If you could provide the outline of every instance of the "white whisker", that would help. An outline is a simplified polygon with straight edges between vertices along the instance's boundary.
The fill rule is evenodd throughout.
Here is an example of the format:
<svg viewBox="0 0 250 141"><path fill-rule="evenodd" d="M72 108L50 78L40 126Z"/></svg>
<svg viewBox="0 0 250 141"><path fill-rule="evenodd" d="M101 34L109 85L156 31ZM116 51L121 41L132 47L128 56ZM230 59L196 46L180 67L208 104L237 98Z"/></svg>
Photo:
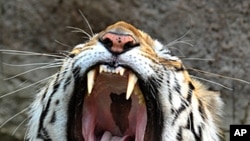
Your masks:
<svg viewBox="0 0 250 141"><path fill-rule="evenodd" d="M28 132L27 128L26 128L23 139L23 141L26 141L27 140L27 136Z"/></svg>
<svg viewBox="0 0 250 141"><path fill-rule="evenodd" d="M82 29L80 28L69 26L66 28L73 29L73 31L71 32L81 33L85 34L88 38L89 40L92 36L91 35Z"/></svg>
<svg viewBox="0 0 250 141"><path fill-rule="evenodd" d="M190 70L191 70L201 73L207 74L211 76L214 76L228 79L238 81L243 83L248 84L250 85L250 82L242 79L231 77L226 76L222 75L209 72L205 71L192 68L187 68Z"/></svg>
<svg viewBox="0 0 250 141"><path fill-rule="evenodd" d="M178 57L181 58L182 60L186 60L190 61L188 60L193 61L191 60L200 61L214 61L216 59L212 59L200 58L190 58L182 57Z"/></svg>
<svg viewBox="0 0 250 141"><path fill-rule="evenodd" d="M187 40L185 41L181 39L185 38L185 36L187 36L190 32L192 28L191 26L190 30L189 28L187 32L186 32L180 37L170 42L166 45L168 47L178 43L186 44L192 47L193 46L191 43L187 42L191 40Z"/></svg>
<svg viewBox="0 0 250 141"><path fill-rule="evenodd" d="M74 48L72 46L68 45L57 40L55 40L55 42L63 46L67 47L71 49Z"/></svg>
<svg viewBox="0 0 250 141"><path fill-rule="evenodd" d="M29 109L29 106L27 107L21 111L11 117L0 125L0 129L1 128L5 125L10 121L16 117L24 112Z"/></svg>
<svg viewBox="0 0 250 141"><path fill-rule="evenodd" d="M32 69L29 70L18 74L8 78L4 79L5 80L9 80L17 77L28 73L36 70L44 69L53 68L60 67L62 63L60 62L58 63L56 63L47 65L40 67L39 67Z"/></svg>
<svg viewBox="0 0 250 141"><path fill-rule="evenodd" d="M62 51L62 53L60 54L62 54L67 58L71 58L69 55L72 53L68 51ZM64 59L60 61L66 60Z"/></svg>
<svg viewBox="0 0 250 141"><path fill-rule="evenodd" d="M17 127L13 130L12 135L13 136L17 131L20 127L22 125L24 125L22 124L28 120L28 117L26 117Z"/></svg>
<svg viewBox="0 0 250 141"><path fill-rule="evenodd" d="M54 62L50 62L48 63L36 63L22 64L16 64L2 63L5 65L13 67L19 67L32 66L37 66L44 65L48 65L52 63L56 63Z"/></svg>
<svg viewBox="0 0 250 141"><path fill-rule="evenodd" d="M90 25L86 17L80 9L79 11L81 15L84 19L84 20L87 24L88 27L90 31L92 36L94 36L94 33L91 26Z"/></svg>
<svg viewBox="0 0 250 141"><path fill-rule="evenodd" d="M65 58L63 56L50 54L42 53L33 52L25 51L12 50L0 49L0 53L1 52L4 54L14 55L18 55L22 56L20 55L29 56L43 56L52 57L61 58Z"/></svg>
<svg viewBox="0 0 250 141"><path fill-rule="evenodd" d="M175 50L180 54L182 55L180 56L185 56L183 52L179 49L175 47L171 46L169 47L167 47L173 51L174 50Z"/></svg>
<svg viewBox="0 0 250 141"><path fill-rule="evenodd" d="M16 90L5 94L0 96L0 99L13 94L15 93L23 90L33 86L42 82L49 79L55 75L51 75L53 76L50 76L41 80L38 81L34 83L29 85Z"/></svg>
<svg viewBox="0 0 250 141"><path fill-rule="evenodd" d="M191 77L199 80L205 81L210 83L215 84L229 90L233 90L233 89L221 84L207 79L201 78L196 76L190 75Z"/></svg>
<svg viewBox="0 0 250 141"><path fill-rule="evenodd" d="M181 44L179 43L184 44L185 44L189 46L193 47L193 44L188 42L190 40L187 40L183 41L185 40L181 41L175 40L177 41L173 41L167 44L168 48L170 46L172 46L176 44Z"/></svg>
<svg viewBox="0 0 250 141"><path fill-rule="evenodd" d="M26 81L22 82L16 86L16 88L24 86L27 82L28 84L28 80L24 80Z"/></svg>

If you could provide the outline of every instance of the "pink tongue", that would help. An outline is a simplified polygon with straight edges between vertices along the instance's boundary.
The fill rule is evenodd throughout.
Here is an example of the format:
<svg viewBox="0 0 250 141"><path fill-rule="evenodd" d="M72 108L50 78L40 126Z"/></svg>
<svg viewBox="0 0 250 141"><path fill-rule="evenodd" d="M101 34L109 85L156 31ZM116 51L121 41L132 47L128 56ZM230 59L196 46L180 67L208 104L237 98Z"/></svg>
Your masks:
<svg viewBox="0 0 250 141"><path fill-rule="evenodd" d="M110 132L106 131L105 132L102 137L100 141L128 141L129 140L129 136L120 137L116 136L112 136L112 134Z"/></svg>

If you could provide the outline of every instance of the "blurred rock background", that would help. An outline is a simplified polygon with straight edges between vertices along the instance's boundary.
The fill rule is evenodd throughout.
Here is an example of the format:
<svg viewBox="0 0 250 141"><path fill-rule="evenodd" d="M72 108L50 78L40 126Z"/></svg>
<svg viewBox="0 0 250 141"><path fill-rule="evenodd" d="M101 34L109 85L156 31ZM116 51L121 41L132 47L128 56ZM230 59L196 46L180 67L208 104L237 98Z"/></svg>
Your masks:
<svg viewBox="0 0 250 141"><path fill-rule="evenodd" d="M84 13L90 24L94 32L98 32L107 26L119 20L123 20L128 22L148 33L165 44L171 43L177 39L191 43L192 46L180 42L172 46L171 49L176 55L180 56L188 68L193 69L197 69L221 75L225 77L221 77L207 73L205 74L194 71L189 71L194 75L225 86L230 88L231 90L210 82L205 82L211 89L220 91L225 102L224 115L222 127L224 132L223 139L228 141L229 124L250 124L250 101L249 99L250 85L226 77L232 77L249 81L250 59L250 0L222 0L218 1L196 0L183 1L181 0L159 0L155 1L147 0L104 0L100 1L94 0L52 0L48 1L36 0L0 0L0 49L6 49L54 54L56 55L71 50L73 46L86 40L84 34L74 33L67 26L78 27L90 33L89 28L79 12L79 9ZM25 126L27 121L26 112L19 112L26 108L30 104L39 88L43 84L37 84L26 89L15 92L15 90L22 89L56 72L57 68L44 69L41 65L24 65L26 64L51 62L54 58L41 55L27 56L28 55L7 54L0 51L0 95L11 94L0 99L0 126L11 118L9 122L0 128L0 140L7 141L17 141L22 140L25 133ZM9 79L7 78L38 67L39 68L20 76ZM15 118L11 119L15 114L19 114Z"/></svg>

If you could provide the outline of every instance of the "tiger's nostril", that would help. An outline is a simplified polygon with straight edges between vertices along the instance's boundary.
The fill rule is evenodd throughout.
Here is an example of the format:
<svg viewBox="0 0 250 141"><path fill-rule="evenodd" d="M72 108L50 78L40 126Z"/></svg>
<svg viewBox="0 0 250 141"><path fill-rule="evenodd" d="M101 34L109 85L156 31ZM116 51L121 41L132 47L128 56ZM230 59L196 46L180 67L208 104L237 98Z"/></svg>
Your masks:
<svg viewBox="0 0 250 141"><path fill-rule="evenodd" d="M124 44L124 50L126 50L134 47L138 45L139 44L134 44L134 43L130 41L131 42L126 42L128 43Z"/></svg>
<svg viewBox="0 0 250 141"><path fill-rule="evenodd" d="M130 49L138 45L138 42L137 44L135 40L131 35L125 34L120 34L108 32L109 33L104 34L101 38L100 40L103 45L111 52L114 53L121 53Z"/></svg>
<svg viewBox="0 0 250 141"><path fill-rule="evenodd" d="M108 38L107 38L103 40L102 39L102 44L107 48L111 48L113 46L113 42Z"/></svg>

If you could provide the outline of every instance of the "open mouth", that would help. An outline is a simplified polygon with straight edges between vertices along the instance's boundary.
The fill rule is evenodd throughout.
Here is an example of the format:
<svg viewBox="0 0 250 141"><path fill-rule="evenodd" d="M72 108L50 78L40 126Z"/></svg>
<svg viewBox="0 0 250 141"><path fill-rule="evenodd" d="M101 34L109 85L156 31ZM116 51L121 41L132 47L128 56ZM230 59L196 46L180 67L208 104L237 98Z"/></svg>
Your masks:
<svg viewBox="0 0 250 141"><path fill-rule="evenodd" d="M98 65L92 69L82 78L77 79L73 98L70 103L69 117L68 126L69 140L86 141L143 141L145 137L147 125L147 120L148 122L146 103L142 92L139 85L137 76L130 70L120 66L115 68L107 65Z"/></svg>

